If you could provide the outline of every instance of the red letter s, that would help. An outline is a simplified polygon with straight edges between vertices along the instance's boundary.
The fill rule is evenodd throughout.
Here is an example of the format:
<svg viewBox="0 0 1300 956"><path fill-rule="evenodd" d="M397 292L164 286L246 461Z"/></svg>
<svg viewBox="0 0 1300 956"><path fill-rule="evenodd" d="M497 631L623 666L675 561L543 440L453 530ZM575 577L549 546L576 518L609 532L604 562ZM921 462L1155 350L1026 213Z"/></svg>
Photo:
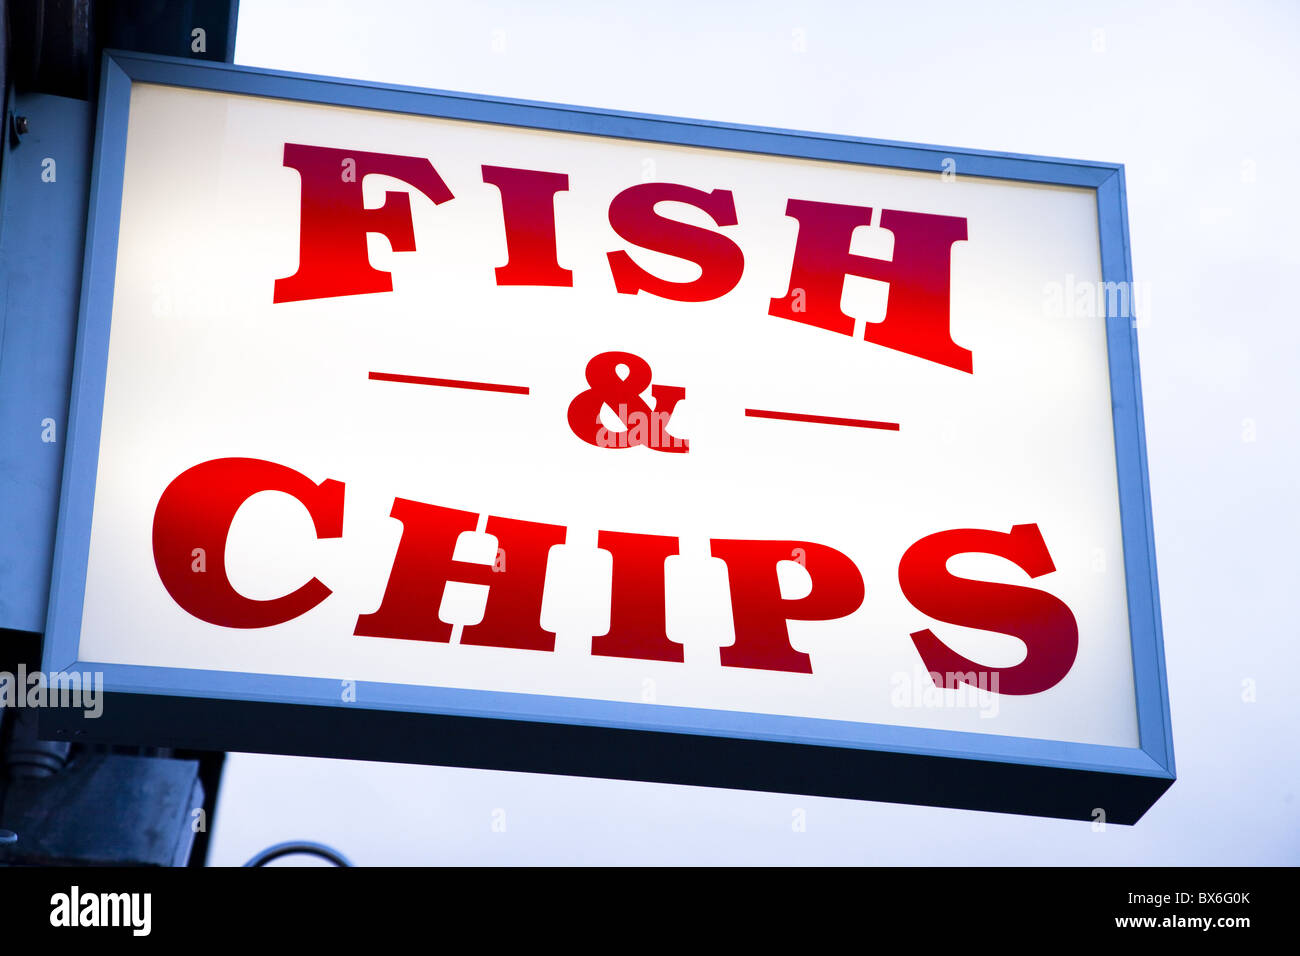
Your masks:
<svg viewBox="0 0 1300 956"><path fill-rule="evenodd" d="M627 188L614 197L609 208L609 222L620 237L643 248L692 261L701 267L701 276L687 283L661 279L640 268L626 251L609 252L607 256L617 292L624 294L636 294L642 291L673 301L700 302L715 299L731 291L741 279L744 268L743 252L731 239L721 234L686 223L661 217L654 208L661 202L680 202L695 206L705 212L721 227L734 226L738 222L732 192L720 189L707 192L682 185L666 183L644 183Z"/></svg>
<svg viewBox="0 0 1300 956"><path fill-rule="evenodd" d="M986 672L998 682L989 688L1006 695L1034 695L1055 686L1070 670L1077 654L1078 628L1074 615L1061 600L1039 589L959 578L947 572L946 562L955 555L973 552L992 554L1012 560L1033 579L1056 570L1037 524L1014 525L1010 533L971 529L952 530L929 535L912 545L899 562L899 580L905 597L921 612L946 623L1014 635L1026 644L1027 655L1019 665L1000 669L982 667L950 649L928 628L910 634L929 672L941 675L942 686L956 687L969 672Z"/></svg>

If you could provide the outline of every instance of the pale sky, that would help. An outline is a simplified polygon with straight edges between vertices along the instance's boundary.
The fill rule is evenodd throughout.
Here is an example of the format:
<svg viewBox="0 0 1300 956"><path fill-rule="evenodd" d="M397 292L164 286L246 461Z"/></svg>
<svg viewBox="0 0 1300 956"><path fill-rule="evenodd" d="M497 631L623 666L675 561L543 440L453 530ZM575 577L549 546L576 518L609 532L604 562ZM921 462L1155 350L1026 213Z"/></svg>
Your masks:
<svg viewBox="0 0 1300 956"><path fill-rule="evenodd" d="M242 0L236 63L423 87L940 145L1125 163L1135 279L1151 290L1140 341L1151 485L1178 780L1135 828L845 800L485 771L236 754L228 762L210 861L237 865L269 844L295 838L326 842L361 864L1300 864L1297 729L1291 682L1298 666L1296 469L1300 467L1300 330L1291 286L1300 269L1297 93L1300 89L1300 7L1288 2L1190 5L1091 3L1084 9L1037 3L904 5L868 3L451 4L373 0L333 3Z"/></svg>

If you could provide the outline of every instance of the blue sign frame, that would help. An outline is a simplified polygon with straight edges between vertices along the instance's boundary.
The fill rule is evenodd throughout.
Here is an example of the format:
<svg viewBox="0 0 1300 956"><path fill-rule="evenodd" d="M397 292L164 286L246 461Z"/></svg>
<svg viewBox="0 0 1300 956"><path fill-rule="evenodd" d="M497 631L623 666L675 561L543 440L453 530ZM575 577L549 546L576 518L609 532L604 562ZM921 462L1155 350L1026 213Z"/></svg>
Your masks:
<svg viewBox="0 0 1300 956"><path fill-rule="evenodd" d="M1102 809L1108 822L1134 823L1176 779L1159 608L1135 329L1128 315L1106 314L1118 485L1140 747L1129 748L831 720L512 693L357 682L354 702L342 702L338 680L109 664L79 659L78 652L106 373L131 86L140 82L557 131L941 173L952 159L961 175L1095 189L1103 282L1132 286L1122 165L926 146L408 88L115 51L104 56L74 375L43 662L45 671L102 671L106 695L102 716L90 720L74 709L48 709L41 714L45 736L207 749L258 751L430 763L826 795L1087 819Z"/></svg>

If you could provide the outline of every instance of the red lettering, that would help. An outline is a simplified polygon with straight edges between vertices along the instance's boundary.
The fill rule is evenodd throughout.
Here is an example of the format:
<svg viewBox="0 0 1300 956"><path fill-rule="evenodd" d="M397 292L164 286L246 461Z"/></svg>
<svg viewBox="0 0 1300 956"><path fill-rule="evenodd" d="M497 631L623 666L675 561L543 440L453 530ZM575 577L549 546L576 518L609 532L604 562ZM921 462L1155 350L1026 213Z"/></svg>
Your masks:
<svg viewBox="0 0 1300 956"><path fill-rule="evenodd" d="M475 530L478 518L476 514L423 503L398 497L394 501L389 515L401 522L403 529L382 602L377 612L359 615L353 635L413 640L449 642L453 625L440 620L438 615L445 583L455 571L465 583L488 584L492 566L455 561L453 555L458 537L464 532Z"/></svg>
<svg viewBox="0 0 1300 956"><path fill-rule="evenodd" d="M464 627L461 644L549 651L554 651L555 634L540 627L540 615L547 562L551 547L564 543L567 533L566 527L522 520L490 516L486 525L486 532L495 536L505 557L505 570L493 573L485 615L480 624Z"/></svg>
<svg viewBox="0 0 1300 956"><path fill-rule="evenodd" d="M969 373L973 371L972 354L952 341L950 334L950 264L952 243L968 238L966 218L889 210L882 212L881 226L894 234L894 250L892 262L849 253L853 230L870 224L872 210L866 207L790 199L785 214L800 221L788 296L771 301L769 314L851 336L855 320L843 312L841 306L845 277L850 274L890 283L884 321L865 323L864 340Z"/></svg>
<svg viewBox="0 0 1300 956"><path fill-rule="evenodd" d="M454 197L428 159L388 154L285 143L283 165L298 170L301 179L300 257L297 273L275 281L273 303L392 291L391 274L374 269L369 263L366 234L373 232L386 236L394 252L414 251L415 245L409 193L386 191L384 204L371 210L364 207L362 181L366 175L380 174L400 179L417 189L437 205Z"/></svg>
<svg viewBox="0 0 1300 956"><path fill-rule="evenodd" d="M572 287L572 272L560 266L557 259L554 195L569 188L567 174L484 165L482 169L484 181L500 189L508 254L507 264L496 269L496 285L558 286Z"/></svg>
<svg viewBox="0 0 1300 956"><path fill-rule="evenodd" d="M598 535L598 546L612 553L611 619L609 631L592 639L593 655L678 662L684 661L684 646L668 639L666 634L665 583L664 571L666 558L678 553L678 541L676 537L602 531Z"/></svg>
<svg viewBox="0 0 1300 956"><path fill-rule="evenodd" d="M787 620L827 620L850 615L860 606L866 592L859 570L845 554L824 545L797 541L763 541L712 539L712 554L727 562L735 635L734 644L720 648L722 665L812 674L810 655L794 650L789 641ZM776 564L784 560L791 560L798 553L813 583L809 594L800 599L782 599Z"/></svg>
<svg viewBox="0 0 1300 956"><path fill-rule="evenodd" d="M657 203L670 201L687 203L703 210L721 227L737 225L734 200L731 191L719 189L709 192L670 183L646 183L629 187L614 197L609 210L609 222L620 237L641 247L694 262L701 267L701 277L689 282L674 282L655 277L638 266L627 252L619 251L607 253L616 289L621 294L635 294L645 291L665 299L689 302L707 301L724 295L735 287L743 274L744 258L740 248L729 238L719 233L659 216L654 209Z"/></svg>
<svg viewBox="0 0 1300 956"><path fill-rule="evenodd" d="M948 573L947 560L960 553L990 553L1013 561L1033 579L1056 570L1037 524L1014 525L1010 533L970 529L951 530L927 536L910 547L899 562L899 581L905 597L922 613L946 623L1009 634L1025 643L1027 652L1024 661L1010 668L984 668L949 648L928 628L910 634L926 667L942 686L957 687L973 671L987 676L978 686L1011 695L1037 694L1054 686L1069 672L1077 654L1078 625L1070 609L1055 596L1033 588L965 579Z"/></svg>
<svg viewBox="0 0 1300 956"><path fill-rule="evenodd" d="M464 644L553 651L554 634L541 628L539 623L546 564L551 546L564 542L565 527L489 516L485 532L496 536L505 558L500 571L489 565L454 560L453 555L459 535L476 527L478 515L397 497L390 514L403 524L403 532L380 609L359 617L353 634L363 636L446 642L450 639L451 625L437 618L445 584L450 580L490 586L484 618L479 624L464 627L460 643Z"/></svg>
<svg viewBox="0 0 1300 956"><path fill-rule="evenodd" d="M272 600L254 600L236 592L226 573L225 552L230 525L243 502L262 491L279 491L293 496L307 509L319 538L341 537L345 484L331 479L318 484L293 469L272 462L247 458L224 458L204 462L183 472L164 489L155 511L152 536L153 554L159 577L172 599L191 615L214 625L237 628L261 628L283 623L297 617L321 603L332 591L315 577L292 593Z"/></svg>

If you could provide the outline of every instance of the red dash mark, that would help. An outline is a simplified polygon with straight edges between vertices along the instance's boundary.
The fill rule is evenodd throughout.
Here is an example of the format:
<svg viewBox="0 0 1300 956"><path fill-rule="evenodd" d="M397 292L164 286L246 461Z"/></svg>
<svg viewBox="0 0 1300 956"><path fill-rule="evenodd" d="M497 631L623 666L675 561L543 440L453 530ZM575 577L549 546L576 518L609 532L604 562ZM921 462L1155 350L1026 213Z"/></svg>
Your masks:
<svg viewBox="0 0 1300 956"><path fill-rule="evenodd" d="M751 417L856 427L897 431L901 428L898 423L885 422L838 417L825 416L788 412L754 409L745 409L745 416Z"/></svg>
<svg viewBox="0 0 1300 956"><path fill-rule="evenodd" d="M490 383L407 375L372 371L368 374L370 380L466 389L528 395L529 391L528 387Z"/></svg>

